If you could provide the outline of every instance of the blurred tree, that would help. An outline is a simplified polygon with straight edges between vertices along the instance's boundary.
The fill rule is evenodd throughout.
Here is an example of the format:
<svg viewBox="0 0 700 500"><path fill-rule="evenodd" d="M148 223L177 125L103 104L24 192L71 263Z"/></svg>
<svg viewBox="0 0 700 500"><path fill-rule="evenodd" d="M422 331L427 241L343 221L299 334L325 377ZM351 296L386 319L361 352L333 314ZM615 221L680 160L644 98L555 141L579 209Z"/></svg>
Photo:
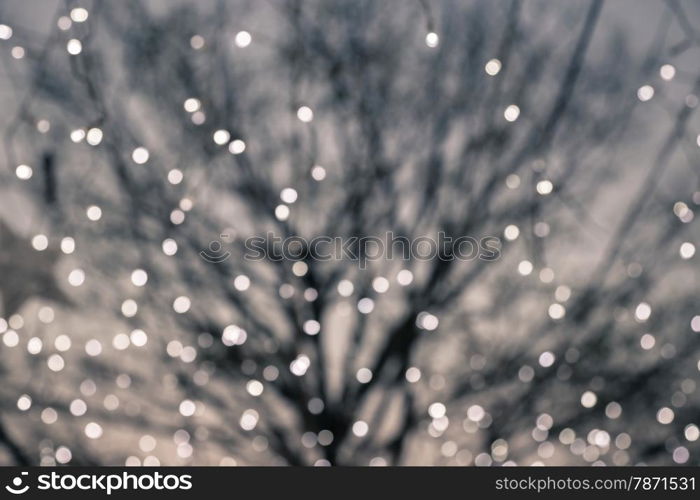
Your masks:
<svg viewBox="0 0 700 500"><path fill-rule="evenodd" d="M187 4L160 9L146 2L95 2L90 6L61 7L43 45L32 30L10 32L8 84L17 89L17 112L4 131L7 166L1 178L36 214L26 233L47 232L49 249L32 240L41 262L53 260L59 246L66 256L56 270L80 317L58 321L52 308L38 307L39 326L29 326L29 308L14 314L27 296L22 286L3 284L5 346L27 341L27 356L7 348L4 440L15 461L90 463L392 464L697 463L697 409L698 318L692 204L699 204L698 171L681 168L675 155L695 140L688 134L700 90L700 78L667 62L697 48L698 40L680 2L670 2L643 57L634 57L621 33L596 35L604 8L602 0L561 5L546 15L520 1L485 2L302 2L216 2L209 8ZM451 247L434 259L371 259L365 269L349 259L246 260L245 239L270 233L278 237L382 237L389 232L409 239L499 236L503 240L498 261L450 259ZM45 298L58 297L42 285L46 268L19 251L7 252L3 239L3 277L12 267ZM625 147L638 140L645 165L623 170ZM647 131L640 104L672 113Z"/></svg>

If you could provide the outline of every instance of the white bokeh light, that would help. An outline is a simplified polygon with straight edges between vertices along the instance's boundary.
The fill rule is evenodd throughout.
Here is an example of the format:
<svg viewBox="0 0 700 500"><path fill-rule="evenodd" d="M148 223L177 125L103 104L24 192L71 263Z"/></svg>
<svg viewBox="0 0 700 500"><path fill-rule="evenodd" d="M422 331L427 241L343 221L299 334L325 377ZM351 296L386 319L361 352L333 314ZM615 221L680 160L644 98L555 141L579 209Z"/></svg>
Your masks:
<svg viewBox="0 0 700 500"><path fill-rule="evenodd" d="M312 121L314 117L314 114L311 108L307 106L300 106L297 111L297 116L299 120L305 123L308 123Z"/></svg>
<svg viewBox="0 0 700 500"><path fill-rule="evenodd" d="M369 427L367 423L361 420L358 420L353 424L352 429L353 434L358 437L362 437L366 436L369 430Z"/></svg>
<svg viewBox="0 0 700 500"><path fill-rule="evenodd" d="M87 21L89 15L88 11L84 8L80 7L75 7L70 12L70 19L77 23L81 23Z"/></svg>
<svg viewBox="0 0 700 500"><path fill-rule="evenodd" d="M97 221L101 219L102 215L102 211L100 207L95 205L91 205L86 211L86 214L89 220L96 222Z"/></svg>
<svg viewBox="0 0 700 500"><path fill-rule="evenodd" d="M142 269L135 269L131 274L131 281L134 286L140 287L144 286L147 282L148 278L148 274Z"/></svg>
<svg viewBox="0 0 700 500"><path fill-rule="evenodd" d="M135 163L140 165L145 163L149 160L150 154L148 150L144 147L136 147L132 152L132 159Z"/></svg>
<svg viewBox="0 0 700 500"><path fill-rule="evenodd" d="M89 422L85 427L84 431L86 436L91 439L99 439L103 435L103 431L102 426L95 422Z"/></svg>
<svg viewBox="0 0 700 500"><path fill-rule="evenodd" d="M71 55L77 55L81 53L82 51L82 44L80 40L76 39L70 39L67 43L66 48L67 52Z"/></svg>
<svg viewBox="0 0 700 500"><path fill-rule="evenodd" d="M214 131L213 137L213 141L218 145L223 145L228 143L230 139L230 134L227 130L221 129Z"/></svg>
<svg viewBox="0 0 700 500"><path fill-rule="evenodd" d="M490 76L494 76L498 74L501 70L502 65L500 60L494 58L489 60L485 65L485 72Z"/></svg>
<svg viewBox="0 0 700 500"><path fill-rule="evenodd" d="M191 303L190 299L186 296L179 296L174 300L173 304L173 308L176 313L182 314L187 312L191 308Z"/></svg>
<svg viewBox="0 0 700 500"><path fill-rule="evenodd" d="M231 142L230 142L228 146L229 152L235 155L238 155L243 153L246 149L246 144L244 141L239 139L236 139Z"/></svg>
<svg viewBox="0 0 700 500"><path fill-rule="evenodd" d="M38 234L33 237L31 243L33 248L38 251L42 251L47 249L48 245L48 238L42 234Z"/></svg>
<svg viewBox="0 0 700 500"><path fill-rule="evenodd" d="M650 85L643 85L638 89L637 94L639 100L643 102L648 101L653 98L654 94L654 88Z"/></svg>
<svg viewBox="0 0 700 500"><path fill-rule="evenodd" d="M430 32L426 34L425 41L426 45L431 48L434 48L438 46L440 41L439 36L436 32Z"/></svg>
<svg viewBox="0 0 700 500"><path fill-rule="evenodd" d="M81 269L74 269L69 273L68 278L68 282L71 286L78 287L82 285L85 281L85 272Z"/></svg>
<svg viewBox="0 0 700 500"><path fill-rule="evenodd" d="M507 106L504 112L504 118L509 122L514 122L519 118L520 114L520 108L516 105L512 104Z"/></svg>
<svg viewBox="0 0 700 500"><path fill-rule="evenodd" d="M252 38L251 34L247 31L239 31L235 36L234 41L237 47L241 48L245 48L249 46L252 42Z"/></svg>
<svg viewBox="0 0 700 500"><path fill-rule="evenodd" d="M23 180L27 180L31 178L33 174L33 170L30 166L22 164L16 167L15 172L17 178Z"/></svg>

